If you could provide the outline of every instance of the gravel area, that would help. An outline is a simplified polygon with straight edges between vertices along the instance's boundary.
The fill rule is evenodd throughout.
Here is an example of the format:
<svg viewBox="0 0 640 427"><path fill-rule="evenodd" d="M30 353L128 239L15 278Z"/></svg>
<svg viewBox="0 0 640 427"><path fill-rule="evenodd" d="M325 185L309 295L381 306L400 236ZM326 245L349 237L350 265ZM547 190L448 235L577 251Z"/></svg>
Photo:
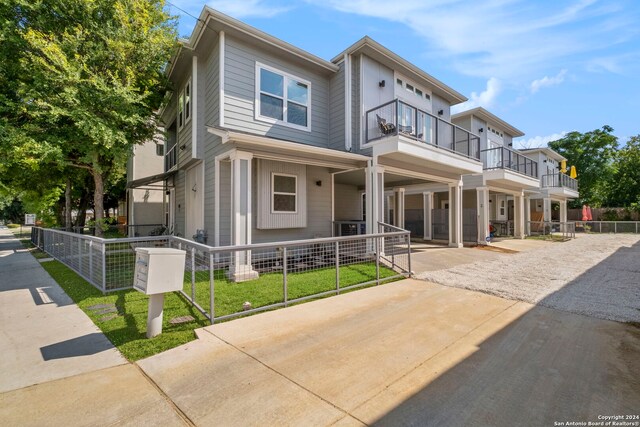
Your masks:
<svg viewBox="0 0 640 427"><path fill-rule="evenodd" d="M416 278L448 286L479 291L510 299L519 300L548 307L610 320L629 322L640 322L640 236L624 234L606 234L602 235L578 235L576 239L568 242L550 244L535 250L502 256L498 259L457 266L449 269L419 273Z"/></svg>

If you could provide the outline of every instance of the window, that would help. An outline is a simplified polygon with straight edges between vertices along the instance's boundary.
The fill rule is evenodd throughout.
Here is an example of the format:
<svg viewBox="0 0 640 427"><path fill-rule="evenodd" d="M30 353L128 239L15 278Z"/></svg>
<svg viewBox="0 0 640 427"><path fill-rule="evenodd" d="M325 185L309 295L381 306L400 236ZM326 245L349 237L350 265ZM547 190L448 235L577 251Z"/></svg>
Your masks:
<svg viewBox="0 0 640 427"><path fill-rule="evenodd" d="M184 91L181 91L179 95L177 108L178 112L178 128L180 129L183 127L184 123Z"/></svg>
<svg viewBox="0 0 640 427"><path fill-rule="evenodd" d="M423 96L423 92L420 89L416 88L415 90L415 94L419 97L421 98Z"/></svg>
<svg viewBox="0 0 640 427"><path fill-rule="evenodd" d="M274 173L272 176L272 213L297 213L297 176L293 175L278 174Z"/></svg>
<svg viewBox="0 0 640 427"><path fill-rule="evenodd" d="M164 145L158 144L156 144L156 155L159 156L164 156Z"/></svg>
<svg viewBox="0 0 640 427"><path fill-rule="evenodd" d="M257 63L256 71L257 77L256 118L304 130L310 131L310 83L298 78Z"/></svg>
<svg viewBox="0 0 640 427"><path fill-rule="evenodd" d="M189 79L180 92L178 99L177 112L178 120L178 129L180 129L190 120L192 113L191 98L191 79Z"/></svg>
<svg viewBox="0 0 640 427"><path fill-rule="evenodd" d="M185 86L184 93L184 104L185 118L185 124L187 123L191 116L191 80L189 80Z"/></svg>

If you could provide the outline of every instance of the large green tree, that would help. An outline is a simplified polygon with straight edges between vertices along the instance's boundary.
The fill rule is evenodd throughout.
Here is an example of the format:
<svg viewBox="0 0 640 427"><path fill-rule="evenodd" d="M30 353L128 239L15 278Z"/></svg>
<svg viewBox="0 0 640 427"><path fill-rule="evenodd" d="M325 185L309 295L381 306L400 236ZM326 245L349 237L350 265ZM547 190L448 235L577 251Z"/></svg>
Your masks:
<svg viewBox="0 0 640 427"><path fill-rule="evenodd" d="M7 84L0 95L0 110L4 117L0 121L0 135L7 146L3 151L15 156L20 147L33 145L37 159L58 164L64 175L72 168L84 169L93 176L95 220L102 223L105 182L114 176L122 175L131 147L152 138L157 125L157 118L154 113L160 106L168 84L163 69L176 45L175 21L166 13L163 0L5 0L0 5L2 20L2 36L0 83Z"/></svg>
<svg viewBox="0 0 640 427"><path fill-rule="evenodd" d="M638 207L640 204L640 134L630 138L622 148L616 153L614 165L615 169L610 187L608 206L625 207Z"/></svg>
<svg viewBox="0 0 640 427"><path fill-rule="evenodd" d="M596 207L607 203L614 171L614 160L618 144L617 138L613 133L613 128L606 125L601 128L585 133L571 132L561 139L549 143L549 147L568 159L568 166L575 166L577 171L580 198L571 202L571 207L580 207L586 203Z"/></svg>

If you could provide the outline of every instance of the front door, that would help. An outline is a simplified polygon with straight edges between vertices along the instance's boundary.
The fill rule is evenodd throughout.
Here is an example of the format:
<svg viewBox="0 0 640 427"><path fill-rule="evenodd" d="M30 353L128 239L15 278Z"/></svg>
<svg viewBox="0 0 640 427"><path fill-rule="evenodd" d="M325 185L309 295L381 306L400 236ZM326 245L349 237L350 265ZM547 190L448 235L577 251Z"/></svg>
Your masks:
<svg viewBox="0 0 640 427"><path fill-rule="evenodd" d="M204 187L203 164L199 164L186 171L185 190L185 238L192 240L198 229L204 229Z"/></svg>
<svg viewBox="0 0 640 427"><path fill-rule="evenodd" d="M506 195L502 194L503 195L496 195L496 220L506 221L508 212L507 211L507 204Z"/></svg>

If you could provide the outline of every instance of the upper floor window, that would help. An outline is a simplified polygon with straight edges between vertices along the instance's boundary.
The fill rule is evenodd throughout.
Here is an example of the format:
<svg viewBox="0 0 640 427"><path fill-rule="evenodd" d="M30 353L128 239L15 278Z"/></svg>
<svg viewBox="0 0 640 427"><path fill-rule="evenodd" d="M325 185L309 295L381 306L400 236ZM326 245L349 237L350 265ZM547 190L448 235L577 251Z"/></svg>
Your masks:
<svg viewBox="0 0 640 427"><path fill-rule="evenodd" d="M266 121L304 130L310 131L310 82L261 64L256 63L256 119Z"/></svg>
<svg viewBox="0 0 640 427"><path fill-rule="evenodd" d="M180 92L178 98L177 113L178 129L180 129L190 120L192 112L191 101L191 79L189 79Z"/></svg>

